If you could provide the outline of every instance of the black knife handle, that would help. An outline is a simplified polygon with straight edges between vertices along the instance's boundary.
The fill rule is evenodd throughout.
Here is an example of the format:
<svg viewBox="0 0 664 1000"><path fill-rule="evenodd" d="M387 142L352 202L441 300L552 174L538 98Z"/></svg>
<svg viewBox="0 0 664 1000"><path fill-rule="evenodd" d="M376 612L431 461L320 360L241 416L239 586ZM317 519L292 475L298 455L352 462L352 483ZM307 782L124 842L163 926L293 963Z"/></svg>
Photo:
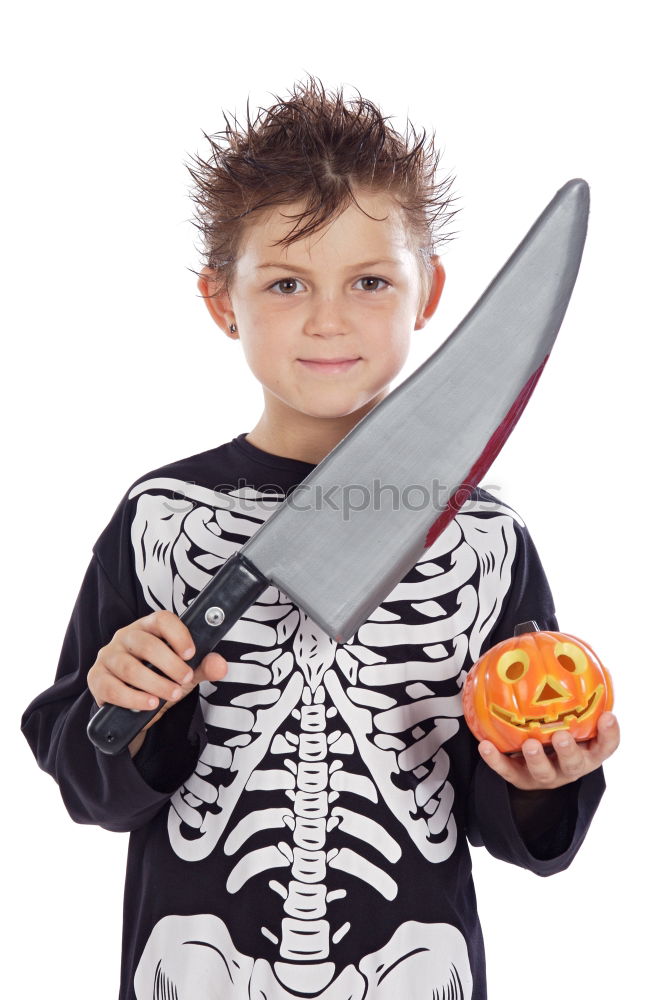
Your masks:
<svg viewBox="0 0 664 1000"><path fill-rule="evenodd" d="M180 616L190 632L196 647L195 655L186 662L194 669L216 646L222 637L271 583L240 553L235 553L228 559ZM120 753L159 711L166 701L160 699L158 707L148 710L134 710L106 703L97 711L88 724L87 733L92 743L102 752L114 756ZM148 663L152 670L157 669Z"/></svg>

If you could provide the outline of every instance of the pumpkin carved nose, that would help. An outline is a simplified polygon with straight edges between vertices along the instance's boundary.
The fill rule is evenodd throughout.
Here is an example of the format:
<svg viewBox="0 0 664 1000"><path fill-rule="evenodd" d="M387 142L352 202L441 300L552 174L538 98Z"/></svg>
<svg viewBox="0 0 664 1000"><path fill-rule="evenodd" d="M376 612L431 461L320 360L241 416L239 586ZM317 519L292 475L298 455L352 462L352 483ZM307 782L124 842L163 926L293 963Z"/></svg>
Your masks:
<svg viewBox="0 0 664 1000"><path fill-rule="evenodd" d="M535 703L549 703L566 697L566 693L557 685L553 678L548 677L543 687L535 699Z"/></svg>

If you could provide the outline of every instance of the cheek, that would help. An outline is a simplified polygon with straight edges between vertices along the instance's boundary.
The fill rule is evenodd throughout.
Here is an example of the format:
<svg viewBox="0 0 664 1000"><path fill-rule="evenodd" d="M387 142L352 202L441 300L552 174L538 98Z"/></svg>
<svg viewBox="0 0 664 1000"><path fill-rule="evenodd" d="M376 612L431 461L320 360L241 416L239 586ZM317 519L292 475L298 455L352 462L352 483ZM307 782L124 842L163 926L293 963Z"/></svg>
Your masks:
<svg viewBox="0 0 664 1000"><path fill-rule="evenodd" d="M282 355L286 349L288 330L287 323L284 323L284 318L271 314L269 310L259 308L252 304L250 308L246 308L238 318L239 338L248 363L258 365L265 364L264 358L274 362L279 356L279 347Z"/></svg>
<svg viewBox="0 0 664 1000"><path fill-rule="evenodd" d="M384 359L386 366L400 370L408 358L411 344L411 337L409 328L403 324L398 329L390 331L390 335L386 338L386 330L381 331L382 335L377 339L376 348L377 356Z"/></svg>
<svg viewBox="0 0 664 1000"><path fill-rule="evenodd" d="M251 336L243 338L240 333L240 342L244 355L246 363L255 378L263 384L270 382L274 385L278 380L278 373L280 354L274 349L275 339L252 332Z"/></svg>

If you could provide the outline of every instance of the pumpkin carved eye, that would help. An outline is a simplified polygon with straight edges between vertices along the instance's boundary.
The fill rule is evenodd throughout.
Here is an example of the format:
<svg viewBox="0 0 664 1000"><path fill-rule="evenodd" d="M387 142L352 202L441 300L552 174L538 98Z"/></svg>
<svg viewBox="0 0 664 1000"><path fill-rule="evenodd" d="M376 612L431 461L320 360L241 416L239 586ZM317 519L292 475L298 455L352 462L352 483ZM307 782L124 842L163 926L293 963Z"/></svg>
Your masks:
<svg viewBox="0 0 664 1000"><path fill-rule="evenodd" d="M504 682L511 683L515 683L523 677L524 677L529 667L529 658L526 651L518 648L504 653L499 660L496 668L499 676Z"/></svg>
<svg viewBox="0 0 664 1000"><path fill-rule="evenodd" d="M554 651L556 658L562 667L571 674L580 674L586 671L588 664L587 658L581 649L572 643L566 642L556 643Z"/></svg>

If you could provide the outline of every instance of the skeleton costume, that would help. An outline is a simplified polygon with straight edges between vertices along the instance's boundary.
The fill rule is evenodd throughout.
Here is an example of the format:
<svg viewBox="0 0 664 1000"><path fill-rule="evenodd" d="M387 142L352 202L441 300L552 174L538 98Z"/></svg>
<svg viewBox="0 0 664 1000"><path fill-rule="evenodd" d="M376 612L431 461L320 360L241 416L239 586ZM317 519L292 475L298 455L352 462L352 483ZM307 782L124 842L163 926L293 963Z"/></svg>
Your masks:
<svg viewBox="0 0 664 1000"><path fill-rule="evenodd" d="M181 614L219 566L255 532L314 466L259 450L242 434L227 444L150 472L131 486L96 543L68 626L54 684L28 706L21 725L40 766L56 779L73 820L129 833L120 1000L485 1000L486 990L483 948L467 841L544 877L567 867L579 848L605 787L601 768L570 785L547 792L518 792L486 766L462 717L461 690L468 668L489 646L512 635L515 624L533 619L543 628L558 629L550 589L528 531L515 511L480 488L406 576L346 643L336 644L278 588L270 587L221 640L219 650L230 664L224 681L202 684L151 728L138 755L104 756L87 741L86 726L97 707L87 686L87 672L116 630L161 607Z"/></svg>

